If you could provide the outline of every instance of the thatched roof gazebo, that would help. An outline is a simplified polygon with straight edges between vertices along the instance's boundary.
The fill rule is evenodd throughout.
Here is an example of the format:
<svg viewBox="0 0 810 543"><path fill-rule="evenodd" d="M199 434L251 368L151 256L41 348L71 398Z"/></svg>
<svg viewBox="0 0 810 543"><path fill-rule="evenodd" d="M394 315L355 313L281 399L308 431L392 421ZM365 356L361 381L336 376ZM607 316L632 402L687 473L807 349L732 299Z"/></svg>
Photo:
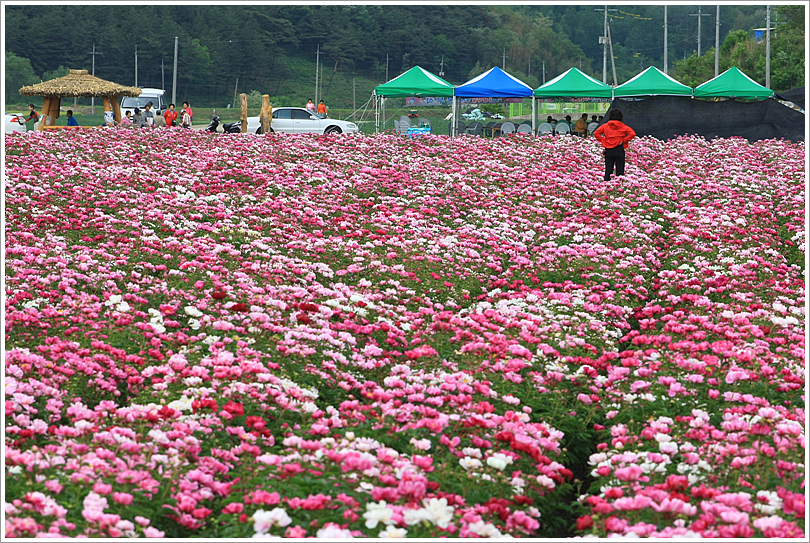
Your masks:
<svg viewBox="0 0 810 543"><path fill-rule="evenodd" d="M60 106L62 97L89 97L102 98L107 122L111 124L112 118L117 123L121 121L121 114L119 100L121 96L134 97L141 95L141 89L137 87L131 87L104 80L89 74L88 70L75 70L71 69L69 75L30 86L22 87L19 92L24 96L42 96L44 100L42 111L43 118L40 124L40 131L47 126L53 126L55 119L59 117Z"/></svg>

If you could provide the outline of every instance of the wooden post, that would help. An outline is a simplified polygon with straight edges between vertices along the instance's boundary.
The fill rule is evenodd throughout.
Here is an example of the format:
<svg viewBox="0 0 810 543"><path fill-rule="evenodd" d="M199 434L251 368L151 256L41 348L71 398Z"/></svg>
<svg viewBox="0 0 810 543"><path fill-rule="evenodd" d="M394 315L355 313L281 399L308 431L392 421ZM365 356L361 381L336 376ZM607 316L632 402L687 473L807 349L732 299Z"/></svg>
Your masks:
<svg viewBox="0 0 810 543"><path fill-rule="evenodd" d="M112 111L112 102L109 96L103 96L103 106L104 110L105 122L108 126L112 125L111 121L114 117Z"/></svg>
<svg viewBox="0 0 810 543"><path fill-rule="evenodd" d="M43 97L43 106L41 112L40 120L38 128L39 131L44 131L44 127L48 124L48 121L50 113L50 106L52 98L50 97Z"/></svg>
<svg viewBox="0 0 810 543"><path fill-rule="evenodd" d="M120 124L122 118L119 99L118 96L112 96L112 105L113 109L114 117L116 124Z"/></svg>
<svg viewBox="0 0 810 543"><path fill-rule="evenodd" d="M262 106L260 116L261 126L262 130L262 134L268 134L271 132L272 112L272 107L269 101L269 95L265 94L262 97Z"/></svg>
<svg viewBox="0 0 810 543"><path fill-rule="evenodd" d="M241 124L241 133L247 133L247 95L244 93L240 93L241 117L240 116Z"/></svg>

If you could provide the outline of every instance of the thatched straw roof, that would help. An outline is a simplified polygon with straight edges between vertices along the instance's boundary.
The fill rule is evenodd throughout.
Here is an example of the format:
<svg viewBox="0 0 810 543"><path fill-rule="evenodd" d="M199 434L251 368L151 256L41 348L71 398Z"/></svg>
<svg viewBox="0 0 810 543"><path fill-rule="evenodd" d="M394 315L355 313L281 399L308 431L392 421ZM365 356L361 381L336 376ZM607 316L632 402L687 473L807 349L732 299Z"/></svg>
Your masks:
<svg viewBox="0 0 810 543"><path fill-rule="evenodd" d="M141 88L125 86L98 78L89 74L87 70L71 70L69 75L34 85L21 88L20 94L26 96L59 97L72 97L139 96L141 92Z"/></svg>

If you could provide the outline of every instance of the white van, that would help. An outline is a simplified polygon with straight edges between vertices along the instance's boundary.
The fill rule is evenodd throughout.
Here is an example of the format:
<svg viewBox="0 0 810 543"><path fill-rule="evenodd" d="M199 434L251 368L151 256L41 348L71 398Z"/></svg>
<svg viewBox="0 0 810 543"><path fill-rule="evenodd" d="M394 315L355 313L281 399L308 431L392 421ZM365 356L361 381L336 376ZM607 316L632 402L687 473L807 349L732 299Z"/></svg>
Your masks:
<svg viewBox="0 0 810 543"><path fill-rule="evenodd" d="M125 97L121 99L121 116L125 116L127 111L134 113L134 107L143 110L146 103L151 101L153 104L152 110L156 116L162 114L167 105L164 101L163 97L165 92L163 89L149 88L142 88L141 94L137 97Z"/></svg>

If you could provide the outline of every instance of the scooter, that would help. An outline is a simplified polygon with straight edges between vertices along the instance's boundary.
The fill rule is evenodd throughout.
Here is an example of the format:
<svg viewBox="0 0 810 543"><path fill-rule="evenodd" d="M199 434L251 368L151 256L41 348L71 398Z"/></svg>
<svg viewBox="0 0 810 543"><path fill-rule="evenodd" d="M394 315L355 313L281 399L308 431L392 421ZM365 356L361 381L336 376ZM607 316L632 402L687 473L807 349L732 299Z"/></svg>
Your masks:
<svg viewBox="0 0 810 543"><path fill-rule="evenodd" d="M233 123L226 123L222 124L224 134L225 133L241 133L241 120ZM209 132L216 133L221 120L218 115L214 114L211 121L205 130Z"/></svg>

